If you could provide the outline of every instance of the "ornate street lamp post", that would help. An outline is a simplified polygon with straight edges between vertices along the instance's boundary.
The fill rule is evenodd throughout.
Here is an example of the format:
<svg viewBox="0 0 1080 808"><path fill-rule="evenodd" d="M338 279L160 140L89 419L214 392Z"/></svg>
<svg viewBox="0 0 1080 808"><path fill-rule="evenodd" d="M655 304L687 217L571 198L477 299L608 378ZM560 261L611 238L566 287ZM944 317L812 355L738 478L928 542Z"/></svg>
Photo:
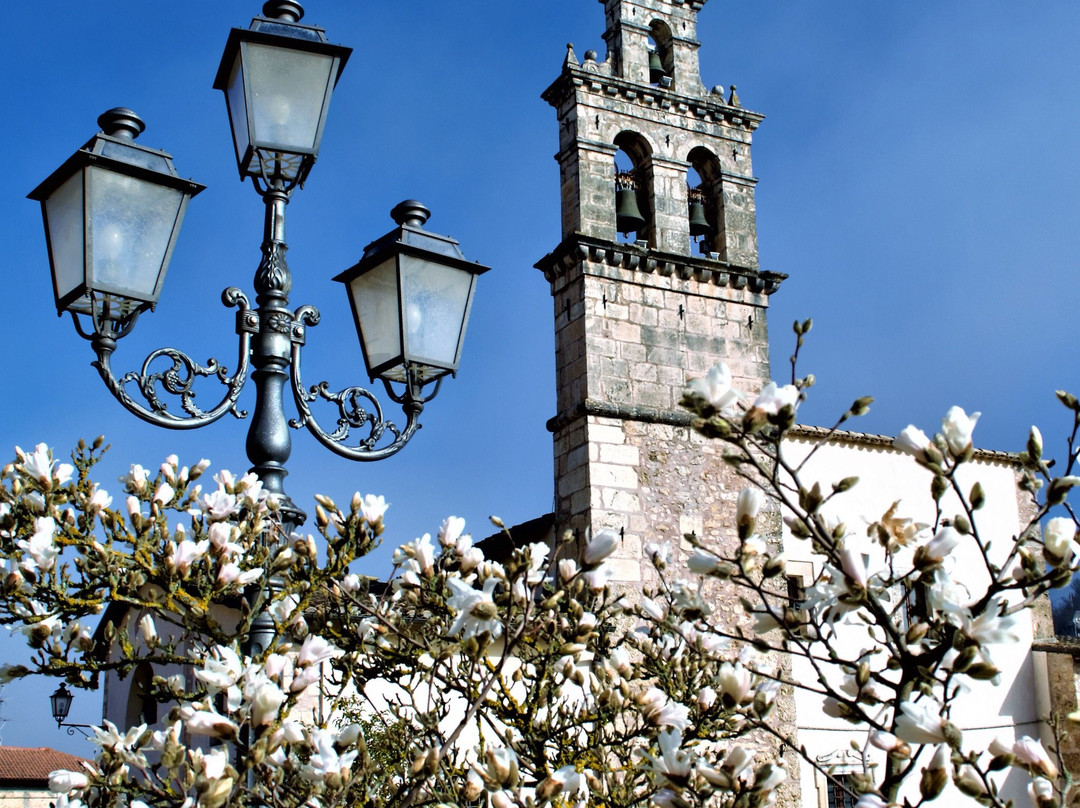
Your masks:
<svg viewBox="0 0 1080 808"><path fill-rule="evenodd" d="M212 358L203 366L174 347L152 351L139 370L117 377L110 362L119 340L131 332L139 316L157 303L187 203L204 187L178 175L168 154L135 143L146 126L130 109L113 109L98 118L102 130L29 195L42 206L58 313L70 312L78 333L90 341L103 382L124 407L147 422L176 430L207 426L228 413L244 418L236 404L250 371L257 395L246 445L248 458L267 491L278 498L283 529L290 532L307 518L284 492L285 465L291 453L290 428L307 428L326 448L359 462L382 459L400 451L416 432L424 405L434 397L444 376L456 373L476 277L488 268L465 260L455 241L423 230L430 211L411 199L391 212L398 227L367 247L360 262L336 278L346 284L370 379L381 379L390 398L401 405L407 420L401 428L385 418L376 397L359 386L332 393L325 382L308 388L301 382L301 350L320 313L312 306L288 308L292 279L286 260L285 215L290 196L307 179L318 153L332 92L351 51L329 43L322 28L301 24L303 8L291 0L271 0L248 28L231 31L214 86L224 91L241 180L250 180L266 206L261 261L254 275L255 308L241 290L232 286L221 294L224 305L237 308L238 364L232 373ZM226 387L220 402L205 410L195 403L194 382L213 375ZM336 426L329 431L318 424L309 405L320 398L337 406ZM256 618L249 640L253 652L265 647L274 629L266 613ZM283 406L288 381L299 417L288 420ZM163 394L179 398L179 411L167 409ZM362 437L349 439L351 430L363 430Z"/></svg>

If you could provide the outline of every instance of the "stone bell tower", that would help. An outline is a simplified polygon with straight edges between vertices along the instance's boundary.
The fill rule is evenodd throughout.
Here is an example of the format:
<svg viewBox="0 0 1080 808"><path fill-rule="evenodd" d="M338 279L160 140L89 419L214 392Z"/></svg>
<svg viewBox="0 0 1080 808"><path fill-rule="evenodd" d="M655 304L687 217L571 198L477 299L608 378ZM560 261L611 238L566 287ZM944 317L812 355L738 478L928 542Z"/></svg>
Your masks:
<svg viewBox="0 0 1080 808"><path fill-rule="evenodd" d="M611 527L624 535L616 560L619 580L630 585L649 577L642 546L647 540L668 539L678 548L680 535L693 531L705 537L734 536L734 500L742 486L720 460L718 447L704 443L688 427L690 419L677 405L688 379L704 375L718 360L729 364L737 386L753 393L770 377L765 309L785 275L758 269L751 139L763 116L743 109L734 91L706 90L700 79L696 17L707 0L600 0L605 9L607 54L603 62L589 49L580 61L570 45L559 77L542 95L558 112L563 241L537 264L551 285L555 315L558 414L547 424L555 437L556 530L593 531ZM635 237L620 239L616 229L636 230ZM695 189L687 187L693 169Z"/></svg>

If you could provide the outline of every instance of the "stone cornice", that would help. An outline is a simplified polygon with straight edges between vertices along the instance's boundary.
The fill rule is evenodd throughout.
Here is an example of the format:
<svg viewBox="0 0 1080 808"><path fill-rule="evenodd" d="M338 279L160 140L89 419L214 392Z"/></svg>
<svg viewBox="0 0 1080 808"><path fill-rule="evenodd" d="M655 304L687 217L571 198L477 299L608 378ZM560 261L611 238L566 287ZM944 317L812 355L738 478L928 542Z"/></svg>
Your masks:
<svg viewBox="0 0 1080 808"><path fill-rule="evenodd" d="M710 94L702 96L693 96L650 85L643 85L599 72L596 68L589 69L590 61L583 65L566 64L561 75L540 96L556 109L573 94L576 89L584 87L606 97L619 97L642 105L674 110L702 119L710 117L733 126L741 126L751 131L755 130L764 119L764 115L739 107L728 106L721 97Z"/></svg>
<svg viewBox="0 0 1080 808"><path fill-rule="evenodd" d="M893 445L894 436L865 433L843 430L832 430L822 427L801 424L797 424L787 431L787 437L800 440L816 441L828 436L829 443L842 443L862 446L867 448L884 449L899 452ZM975 448L973 459L985 462L990 462L1016 466L1020 463L1019 456L1015 453Z"/></svg>
<svg viewBox="0 0 1080 808"><path fill-rule="evenodd" d="M549 432L557 432L574 421L586 416L592 416L656 424L685 427L691 426L695 418L686 410L665 410L643 406L620 404L588 398L570 410L558 414L547 421L546 426ZM784 440L820 441L825 438L827 443L852 445L867 448L901 452L893 447L893 437L883 435L831 429L810 425L796 424L785 432ZM973 460L1012 466L1020 466L1019 456L1014 453L983 449L974 449ZM1080 658L1080 640L1076 640L1064 651ZM1059 648L1039 650L1063 650Z"/></svg>
<svg viewBox="0 0 1080 808"><path fill-rule="evenodd" d="M593 416L647 423L688 427L692 424L693 416L687 411L664 411L656 408L632 405L617 404L589 398L579 404L571 410L557 415L546 422L547 430L554 433L584 416Z"/></svg>
<svg viewBox="0 0 1080 808"><path fill-rule="evenodd" d="M695 278L701 282L739 290L747 289L755 293L773 294L788 276L786 274L739 266L721 260L668 253L634 244L607 241L576 233L567 238L552 252L536 263L535 267L543 272L547 281L552 282L580 262L602 263L609 266L668 277L673 275L685 280Z"/></svg>

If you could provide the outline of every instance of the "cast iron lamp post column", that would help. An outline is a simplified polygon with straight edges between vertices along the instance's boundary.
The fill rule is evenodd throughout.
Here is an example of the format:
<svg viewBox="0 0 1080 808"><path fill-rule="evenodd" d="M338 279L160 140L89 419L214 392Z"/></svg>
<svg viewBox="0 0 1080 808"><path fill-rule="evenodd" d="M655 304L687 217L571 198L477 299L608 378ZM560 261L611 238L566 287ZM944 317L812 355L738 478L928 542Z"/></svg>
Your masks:
<svg viewBox="0 0 1080 808"><path fill-rule="evenodd" d="M261 261L254 275L255 309L241 290L232 286L222 293L223 304L237 309L238 360L234 373L212 358L204 366L174 347L154 350L138 370L116 377L111 362L119 340L131 332L139 316L156 305L187 204L204 186L179 177L168 154L135 143L146 126L134 112L118 107L98 118L102 130L29 195L41 203L58 312L70 312L78 333L92 343L94 364L109 390L126 409L149 423L173 429L190 429L213 423L228 413L247 417L236 405L250 370L256 399L246 446L251 468L277 503L282 528L286 536L307 518L283 490L291 448L290 427L308 429L319 442L341 456L358 461L379 460L400 451L416 432L424 405L435 396L445 375L456 374L476 278L488 268L465 260L455 240L423 230L430 211L411 199L391 211L397 228L368 245L359 263L337 276L347 289L370 380L381 380L389 397L402 406L406 419L402 428L385 418L377 398L361 386L332 392L326 382L307 388L301 380L301 350L321 315L312 305L289 309L292 278L286 259L285 214L290 197L307 177L317 157L331 94L351 50L328 42L322 28L301 24L303 8L292 0L270 0L248 29L232 29L213 87L225 93L240 177L250 180L266 206ZM248 604L256 615L244 645L249 654L265 650L274 636L273 620L262 606L266 591L248 592ZM195 402L195 381L213 375L226 389L220 401L205 411ZM336 426L329 431L319 425L309 404L320 399L337 407ZM284 411L287 382L299 417L289 420ZM179 399L179 412L167 408L164 395ZM352 430L367 430L355 445Z"/></svg>

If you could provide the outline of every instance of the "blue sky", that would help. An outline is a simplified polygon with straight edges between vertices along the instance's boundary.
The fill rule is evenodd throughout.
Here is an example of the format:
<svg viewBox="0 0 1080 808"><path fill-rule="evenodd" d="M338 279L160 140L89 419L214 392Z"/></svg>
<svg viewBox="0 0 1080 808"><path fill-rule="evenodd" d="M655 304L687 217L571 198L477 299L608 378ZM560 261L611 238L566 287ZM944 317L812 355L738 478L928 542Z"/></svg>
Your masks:
<svg viewBox="0 0 1080 808"><path fill-rule="evenodd" d="M893 435L911 421L931 432L952 403L984 413L975 434L981 447L1017 451L1035 422L1059 456L1066 415L1052 397L1056 388L1080 389L1073 342L1080 248L1075 41L1080 41L1080 9L1073 0L887 3L862 0L712 0L699 16L703 83L737 84L744 106L767 115L754 144L761 266L791 275L771 301L772 363L778 378L788 373L792 320L815 318L802 368L819 379L801 418L824 424L863 394L878 398L861 429ZM339 388L367 381L343 289L329 279L356 261L367 243L390 229L389 209L404 198L417 197L434 211L429 228L458 237L467 257L495 267L480 280L461 370L425 412L424 427L406 451L382 463L358 465L333 457L305 433L295 433L288 490L309 511L315 491L346 501L354 490L382 493L391 504L385 549L366 571L384 574L391 546L437 528L443 516L461 514L481 536L493 512L513 524L549 511L552 503L551 440L543 425L554 413L553 327L549 289L532 265L560 240L555 114L538 96L557 75L567 42L603 53L603 8L590 0L369 3L311 0L306 18L355 51L335 94L319 163L288 209L294 305L316 304L324 315L305 348L305 378ZM217 302L222 287L249 284L259 258L262 208L253 190L237 181L223 99L211 86L230 26L246 27L259 2L197 0L179 12L163 1L55 0L8 7L1 59L8 116L1 136L9 164L0 185L11 321L0 394L0 454L45 440L63 455L80 438L104 433L114 448L97 475L108 489L132 461L155 467L169 453L243 471L246 425L228 420L190 434L171 433L142 424L114 402L90 366L91 350L54 311L39 210L23 197L96 131L96 117L111 106L130 106L148 122L140 142L172 152L179 172L209 186L191 205L160 304L119 346L116 369L136 369L150 349L172 344L196 357L236 361L232 314ZM18 682L5 689L3 743L86 751L85 744L49 726L46 686ZM79 693L73 720L96 720L99 701ZM18 646L0 637L0 655L12 659Z"/></svg>

